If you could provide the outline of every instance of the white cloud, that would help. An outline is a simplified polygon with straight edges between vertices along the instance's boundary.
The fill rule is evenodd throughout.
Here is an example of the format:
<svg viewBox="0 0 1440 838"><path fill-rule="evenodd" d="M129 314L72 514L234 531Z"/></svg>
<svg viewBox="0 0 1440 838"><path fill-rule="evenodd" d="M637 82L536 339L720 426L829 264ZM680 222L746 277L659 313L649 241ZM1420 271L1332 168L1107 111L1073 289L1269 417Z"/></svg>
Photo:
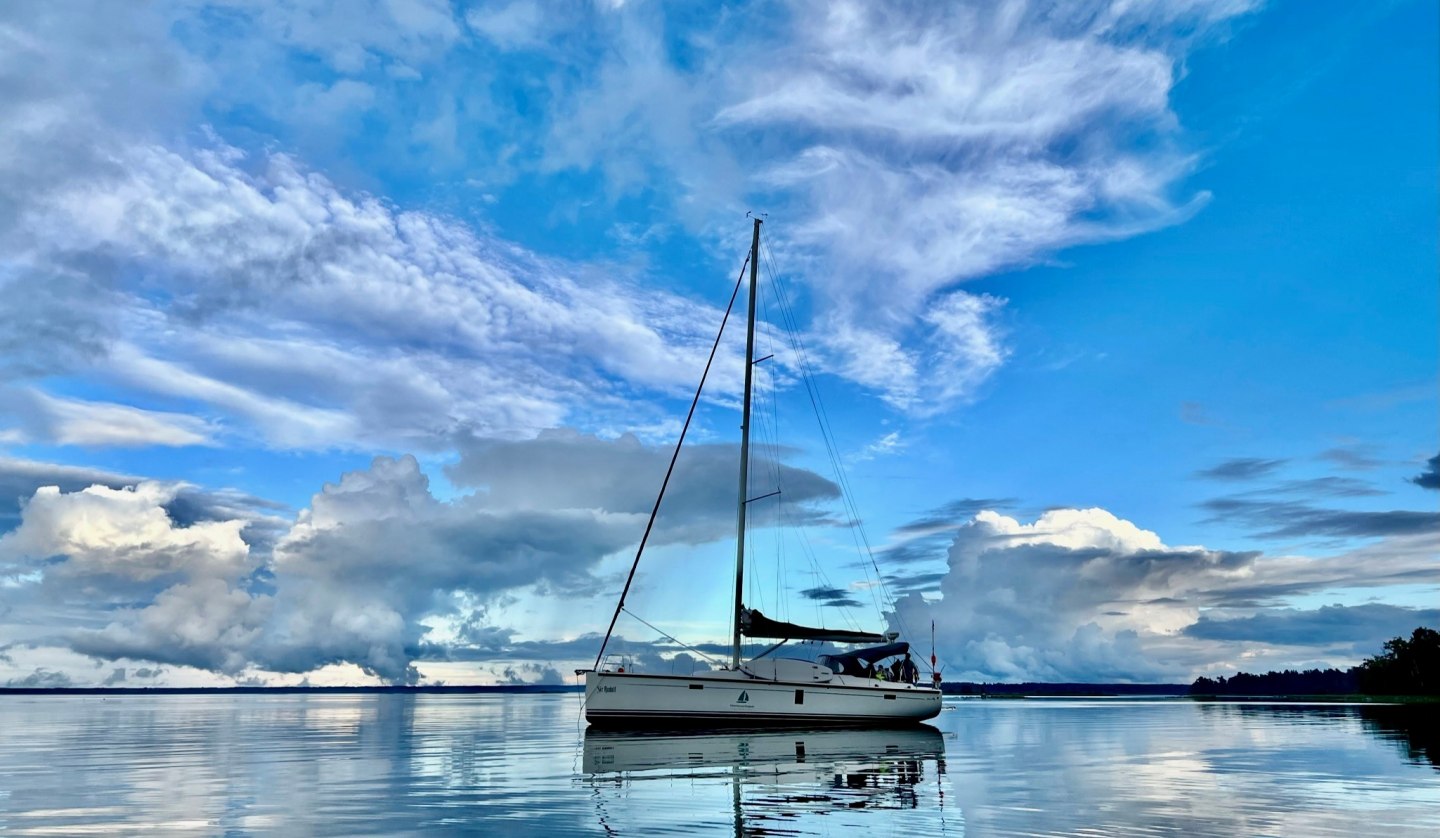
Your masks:
<svg viewBox="0 0 1440 838"><path fill-rule="evenodd" d="M146 410L125 405L55 397L32 388L0 388L0 417L9 414L17 419L24 439L64 445L95 446L185 446L213 444L213 428L205 419L185 414Z"/></svg>
<svg viewBox="0 0 1440 838"><path fill-rule="evenodd" d="M968 327L996 352L955 352L948 335L937 334L927 312L954 303L953 285L1000 269L1025 266L1073 244L1122 238L1182 220L1204 203L1205 193L1180 194L1179 184L1196 163L1183 149L1169 99L1178 63L1196 38L1255 4L1239 2L1097 3L1069 10L1029 3L918 5L801 2L768 14L762 27L672 34L654 12L628 11L606 33L627 46L582 85L575 105L560 110L548 146L550 166L599 167L619 191L633 189L657 168L677 176L684 193L676 203L683 213L708 204L719 218L758 194L775 219L776 248L804 277L820 304L818 333L843 373L878 391L902 411L933 412L968 396L1003 362L990 305ZM668 36L686 43L686 62L672 62L659 46ZM933 389L923 384L938 378L950 385Z"/></svg>
<svg viewBox="0 0 1440 838"><path fill-rule="evenodd" d="M46 576L83 581L90 577L112 577L141 582L169 576L236 579L253 569L248 547L240 536L245 520L197 522L187 527L175 527L163 507L177 496L178 487L146 480L132 487L117 489L96 485L77 492L63 493L56 486L40 487L24 506L21 525L0 538L0 568L45 568ZM48 563L55 556L65 559L57 564Z"/></svg>
<svg viewBox="0 0 1440 838"><path fill-rule="evenodd" d="M861 461L873 459L877 457L890 455L904 450L909 445L902 438L898 431L891 431L881 436L863 448L856 458Z"/></svg>
<svg viewBox="0 0 1440 838"><path fill-rule="evenodd" d="M119 334L90 368L145 392L198 400L276 445L309 447L418 439L433 444L460 426L488 433L521 433L558 424L577 406L594 413L622 409L628 390L674 392L692 383L720 313L702 304L588 275L584 268L554 263L425 213L400 213L369 197L347 197L322 177L302 170L286 157L270 157L259 175L242 171L237 153L221 148L186 157L155 147L120 148L127 174L103 184L78 180L54 185L46 196L33 201L9 240L33 242L22 265L57 264L102 251L137 267L149 286L167 289L167 305L129 292L120 316L105 315ZM728 354L720 360L722 385L729 384L736 361Z"/></svg>
<svg viewBox="0 0 1440 838"><path fill-rule="evenodd" d="M249 670L301 674L344 662L388 681L414 680L416 658L491 635L509 647L514 630L477 622L492 607L521 591L552 597L590 597L602 583L593 575L602 560L638 541L670 450L627 437L611 440L556 430L530 440L473 440L449 474L457 482L480 490L447 502L436 498L415 457L382 458L323 487L293 521L281 524L256 500L147 480L122 489L95 484L77 491L42 485L22 506L20 526L0 538L0 577L18 585L5 594L28 602L40 598L52 606L50 635L31 636L105 660L142 660L239 676ZM732 536L735 447L697 444L680 460L676 490L669 496L653 543L699 544ZM761 458L757 470L780 476L797 517L820 523L830 520L810 503L834 498L835 486L811 472ZM35 467L28 471L63 476L68 471ZM513 659L513 654L496 648L490 659ZM431 625L446 629L428 637Z"/></svg>
<svg viewBox="0 0 1440 838"><path fill-rule="evenodd" d="M45 287L46 293L10 296L0 340L11 375L84 370L118 345L159 364L216 396L228 429L287 447L408 442L461 426L516 434L623 413L628 402L690 383L704 348L712 308L606 277L610 271L555 262L431 214L404 211L335 183L284 154L241 155L214 137L185 136L207 101L254 108L296 132L355 139L346 122L364 107L391 114L407 96L386 73L426 77L469 36L448 3L415 1L364 5L223 3L233 27L209 27L189 4L158 4L135 16L16 15L0 77L16 118L1 140L0 199L16 223L0 231L8 250L0 284ZM404 141L449 148L464 132L504 124L516 143L544 143L538 159L499 148L464 176L505 181L524 165L542 179L570 169L599 169L613 198L663 184L664 211L708 238L757 199L774 210L773 248L802 276L816 302L812 341L830 367L879 392L896 408L924 415L971 397L1006 358L997 319L1003 300L954 291L954 284L1082 242L1125 236L1184 218L1204 197L1175 194L1194 162L1180 147L1169 98L1176 65L1193 39L1251 4L1218 2L1104 3L1068 11L1021 4L904 8L800 4L754 28L727 14L698 29L651 4L539 14L515 4L470 9L468 27L506 46L548 42L542 117L522 126L494 102L464 104L441 83ZM266 350L298 360L327 354L326 372L287 378L324 398L274 397L265 381L286 377L287 366L261 362ZM266 72L297 56L318 57L340 76L320 80ZM389 376L338 396L329 382L353 369L382 369ZM125 97L89 70L98 54L124 67ZM248 370L224 369L222 340L249 343ZM169 37L181 22L193 25L184 44ZM389 392L409 380L419 392Z"/></svg>
<svg viewBox="0 0 1440 838"><path fill-rule="evenodd" d="M928 602L918 593L908 594L897 603L901 622L916 631L935 620L947 679L1025 681L1188 680L1198 671L1236 664L1247 650L1276 666L1323 657L1347 666L1374 649L1358 649L1344 628L1361 621L1370 626L1383 616L1386 627L1424 618L1423 613L1398 607L1378 616L1343 607L1325 613L1287 608L1289 597L1368 585L1434 584L1440 577L1433 563L1398 542L1378 569L1373 550L1323 558L1277 557L1167 545L1155 534L1101 509L1055 509L1028 523L991 511L981 511L957 531L937 588L941 598ZM1244 644L1237 641L1251 625L1264 625L1277 642ZM1310 626L1304 651L1294 645ZM1319 625L1335 626L1330 634L1313 631Z"/></svg>

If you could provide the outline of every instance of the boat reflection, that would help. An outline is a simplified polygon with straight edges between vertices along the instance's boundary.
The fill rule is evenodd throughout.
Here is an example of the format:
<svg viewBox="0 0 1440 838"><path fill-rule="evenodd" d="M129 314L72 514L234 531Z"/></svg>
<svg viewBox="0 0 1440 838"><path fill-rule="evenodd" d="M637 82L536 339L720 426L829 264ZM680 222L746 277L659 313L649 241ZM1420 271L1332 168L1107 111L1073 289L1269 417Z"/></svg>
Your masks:
<svg viewBox="0 0 1440 838"><path fill-rule="evenodd" d="M923 726L874 730L801 730L729 731L722 733L672 733L586 729L583 747L583 782L594 791L601 825L608 831L619 828L606 813L608 800L632 800L650 790L661 792L678 780L730 786L732 828L736 835L772 834L784 822L793 831L798 816L842 811L916 809L925 795L927 808L943 808L944 738L937 729Z"/></svg>

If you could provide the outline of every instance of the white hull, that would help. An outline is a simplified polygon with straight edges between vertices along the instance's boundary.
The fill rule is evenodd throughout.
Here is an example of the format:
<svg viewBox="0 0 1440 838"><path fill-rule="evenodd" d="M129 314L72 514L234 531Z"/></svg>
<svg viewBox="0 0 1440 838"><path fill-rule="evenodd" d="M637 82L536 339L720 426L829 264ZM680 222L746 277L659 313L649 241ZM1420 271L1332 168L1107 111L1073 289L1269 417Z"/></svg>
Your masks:
<svg viewBox="0 0 1440 838"><path fill-rule="evenodd" d="M736 727L911 724L935 717L941 710L941 692L932 688L838 675L825 681L767 680L742 671L724 670L689 676L654 675L591 670L585 673L585 714L591 725L614 727L732 726Z"/></svg>

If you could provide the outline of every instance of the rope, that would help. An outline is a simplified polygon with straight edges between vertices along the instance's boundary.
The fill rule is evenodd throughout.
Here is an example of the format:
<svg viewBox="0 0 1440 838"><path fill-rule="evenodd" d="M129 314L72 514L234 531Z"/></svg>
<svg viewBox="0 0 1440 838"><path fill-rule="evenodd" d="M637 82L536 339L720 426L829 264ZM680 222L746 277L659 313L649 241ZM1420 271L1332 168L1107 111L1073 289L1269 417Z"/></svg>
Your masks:
<svg viewBox="0 0 1440 838"><path fill-rule="evenodd" d="M699 650L684 643L666 633L628 609L625 609L625 613L656 632L666 639L679 646L698 655L713 664L719 666L720 662L709 656Z"/></svg>
<svg viewBox="0 0 1440 838"><path fill-rule="evenodd" d="M698 404L703 387L716 355L721 338L741 286L746 268L751 260L747 254L718 332L677 442L659 492L640 542L625 584L593 667L598 670L606 648L611 637L618 617L622 611L642 554L652 530L666 489L673 473L678 457Z"/></svg>

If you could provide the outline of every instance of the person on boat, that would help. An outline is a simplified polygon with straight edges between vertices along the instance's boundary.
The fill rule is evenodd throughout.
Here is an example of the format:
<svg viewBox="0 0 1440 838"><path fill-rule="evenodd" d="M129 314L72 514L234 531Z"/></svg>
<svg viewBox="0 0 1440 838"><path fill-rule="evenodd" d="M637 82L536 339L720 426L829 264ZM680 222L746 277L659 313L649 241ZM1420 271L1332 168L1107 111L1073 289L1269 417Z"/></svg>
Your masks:
<svg viewBox="0 0 1440 838"><path fill-rule="evenodd" d="M901 665L901 680L910 684L918 684L919 674L918 668L913 661L908 650Z"/></svg>
<svg viewBox="0 0 1440 838"><path fill-rule="evenodd" d="M902 662L898 657L889 668L888 679L897 682L902 682Z"/></svg>

